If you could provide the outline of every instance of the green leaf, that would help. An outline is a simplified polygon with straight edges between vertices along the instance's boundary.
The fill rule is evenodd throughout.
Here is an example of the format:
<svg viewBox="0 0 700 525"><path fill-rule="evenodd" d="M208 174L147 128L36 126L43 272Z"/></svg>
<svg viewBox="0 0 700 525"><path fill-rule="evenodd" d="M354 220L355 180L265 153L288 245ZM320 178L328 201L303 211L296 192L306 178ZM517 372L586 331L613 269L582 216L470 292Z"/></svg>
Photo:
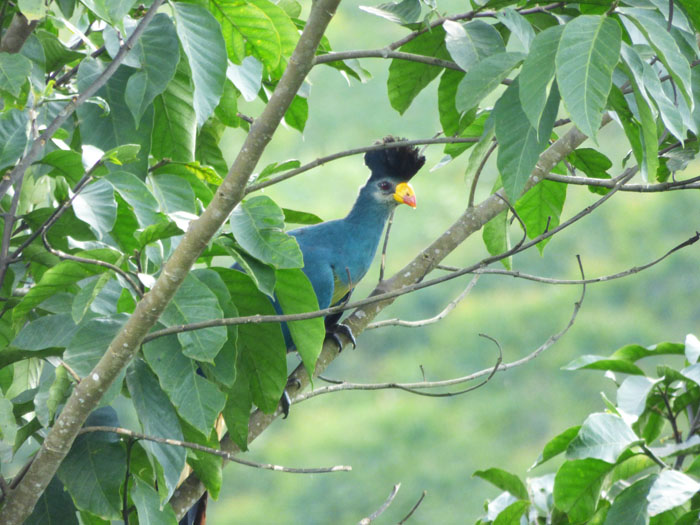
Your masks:
<svg viewBox="0 0 700 525"><path fill-rule="evenodd" d="M190 68L184 55L180 61L173 77L163 92L154 99L155 113L152 140L152 156L161 159L168 158L174 161L185 162L191 162L194 158L197 123L196 113L194 105L195 89L191 76Z"/></svg>
<svg viewBox="0 0 700 525"><path fill-rule="evenodd" d="M569 428L556 436L547 443L538 458L529 470L534 468L565 451L571 442L578 434L581 427L582 426L578 425Z"/></svg>
<svg viewBox="0 0 700 525"><path fill-rule="evenodd" d="M137 161L121 166L127 171L138 174L146 173L150 148L153 119L153 110L150 106L144 113L138 125L134 124L134 119L124 99L124 95L128 82L135 70L128 67L120 67L97 93L108 105L111 110L107 115L102 108L94 104L82 104L77 109L82 141L103 151L107 151L124 144L139 144L140 148ZM86 89L103 71L104 65L98 60L88 57L81 61L77 76L79 90Z"/></svg>
<svg viewBox="0 0 700 525"><path fill-rule="evenodd" d="M683 7L691 20L693 25L696 32L700 32L700 6L693 0L677 0Z"/></svg>
<svg viewBox="0 0 700 525"><path fill-rule="evenodd" d="M45 525L80 525L76 513L76 509L70 496L64 489L63 485L58 478L54 476L46 489L41 495L38 500L31 515L27 519L26 523L33 523Z"/></svg>
<svg viewBox="0 0 700 525"><path fill-rule="evenodd" d="M521 518L530 506L530 501L519 500L511 504L499 513L498 517L493 521L493 525L520 525L521 521Z"/></svg>
<svg viewBox="0 0 700 525"><path fill-rule="evenodd" d="M542 118L539 132L532 128L526 116L522 110L518 93L519 84L517 78L506 90L494 107L493 116L495 123L495 132L499 145L497 159L497 165L506 195L511 202L517 201L539 158L540 153L547 147L549 137L556 115L559 102L558 95L554 89L550 94L546 115Z"/></svg>
<svg viewBox="0 0 700 525"><path fill-rule="evenodd" d="M476 107L482 99L500 85L509 73L522 62L526 55L518 52L504 52L489 56L472 67L466 74L458 86L456 97L456 109L462 112L468 111Z"/></svg>
<svg viewBox="0 0 700 525"><path fill-rule="evenodd" d="M698 385L700 385L700 363L696 363L681 370L680 373L685 377L689 379Z"/></svg>
<svg viewBox="0 0 700 525"><path fill-rule="evenodd" d="M179 415L202 434L208 436L226 401L226 396L216 388L213 383L197 373L198 367L196 363L183 355L176 337L172 335L158 338L145 344L143 348L144 356L148 364L158 377L161 387L177 410Z"/></svg>
<svg viewBox="0 0 700 525"><path fill-rule="evenodd" d="M573 167L582 171L588 178L610 179L611 177L607 171L612 167L612 163L605 155L594 149L588 148L579 148L567 156L567 160L571 163ZM601 188L593 186L588 186L589 190L594 193L606 194L609 190L606 188Z"/></svg>
<svg viewBox="0 0 700 525"><path fill-rule="evenodd" d="M442 24L445 31L445 43L448 51L452 58L465 72L470 70L473 66L489 56L505 52L505 45L500 34L493 26L480 20L476 20L463 24L451 20L447 20Z"/></svg>
<svg viewBox="0 0 700 525"><path fill-rule="evenodd" d="M144 228L159 222L159 217L157 213L158 206L158 202L151 192L141 179L131 173L123 171L114 171L102 179L110 183L112 186L131 207L138 220L140 226Z"/></svg>
<svg viewBox="0 0 700 525"><path fill-rule="evenodd" d="M308 102L306 98L296 95L292 101L284 116L284 120L286 124L300 132L303 132L308 116Z"/></svg>
<svg viewBox="0 0 700 525"><path fill-rule="evenodd" d="M680 343L675 343L665 342L645 347L634 344L624 346L617 350L611 355L611 359L621 359L634 362L645 357L651 357L665 355L684 355L684 344Z"/></svg>
<svg viewBox="0 0 700 525"><path fill-rule="evenodd" d="M473 477L478 477L487 481L504 491L508 492L518 499L529 500L529 498L527 490L521 479L517 476L501 469L495 468L491 468L486 470L481 470L474 472Z"/></svg>
<svg viewBox="0 0 700 525"><path fill-rule="evenodd" d="M582 132L594 140L601 122L602 116L612 84L612 73L619 59L621 43L621 31L617 21L611 18L603 16L583 15L575 18L566 25L563 31L556 56L556 76L562 98L573 121Z"/></svg>
<svg viewBox="0 0 700 525"><path fill-rule="evenodd" d="M197 116L197 123L200 127L213 113L223 92L227 64L226 47L222 33L222 28L212 14L202 6L175 2L173 4L175 16L177 33L184 51L188 58L194 84L194 109ZM216 5L229 4L227 0L220 0ZM237 20L241 25L245 25L245 20Z"/></svg>
<svg viewBox="0 0 700 525"><path fill-rule="evenodd" d="M103 239L112 229L115 223L117 216L117 206L112 185L103 179L99 179L83 187L85 188L74 198L72 206L75 214L78 218L89 225L95 232L99 239Z"/></svg>
<svg viewBox="0 0 700 525"><path fill-rule="evenodd" d="M16 348L28 350L40 350L53 347L65 347L71 339L77 328L71 318L70 314L59 314L57 315L49 315L38 318L24 326L12 342L11 345Z"/></svg>
<svg viewBox="0 0 700 525"><path fill-rule="evenodd" d="M632 8L622 8L618 11L626 15L620 18L627 27L630 21L645 37L679 88L688 105L692 107L693 103L690 65L671 35L661 23L663 19L646 9Z"/></svg>
<svg viewBox="0 0 700 525"><path fill-rule="evenodd" d="M631 376L624 380L618 389L617 394L617 405L618 409L626 414L633 416L635 420L644 413L648 394L654 386L664 379L663 378L655 379L651 379L644 376Z"/></svg>
<svg viewBox="0 0 700 525"><path fill-rule="evenodd" d="M81 2L100 18L117 26L122 23L123 18L127 15L129 11L135 2L135 0L81 0Z"/></svg>
<svg viewBox="0 0 700 525"><path fill-rule="evenodd" d="M174 175L163 174L149 175L153 193L159 204L162 212L168 214L172 214L179 211L182 211L194 214L196 210L194 193L190 185L183 179Z"/></svg>
<svg viewBox="0 0 700 525"><path fill-rule="evenodd" d="M648 512L650 516L655 516L663 512L684 504L700 490L700 483L689 476L675 470L663 470L658 476L654 482L647 496L648 506Z"/></svg>
<svg viewBox="0 0 700 525"><path fill-rule="evenodd" d="M179 50L178 37L170 17L163 13L158 13L154 17L140 38L138 50L140 51L138 59L141 69L129 78L124 95L126 104L134 117L137 127L146 109L153 101L156 96L163 92L174 75L179 59Z"/></svg>
<svg viewBox="0 0 700 525"><path fill-rule="evenodd" d="M222 178L228 173L228 165L219 147L219 143L225 128L223 124L210 119L201 129L197 137L195 155L195 159L203 165L208 165L213 167L218 175Z"/></svg>
<svg viewBox="0 0 700 525"><path fill-rule="evenodd" d="M126 377L126 384L144 433L150 436L179 440L183 440L183 435L177 415L168 398L161 388L157 379L141 359L135 359L128 367ZM181 447L167 445L145 440L140 443L148 453L157 460L163 472L163 477L167 488L163 500L168 501L176 488L185 464L186 450ZM160 507L160 502L155 507Z"/></svg>
<svg viewBox="0 0 700 525"><path fill-rule="evenodd" d="M419 0L403 0L400 2L389 2L380 4L376 7L360 5L359 8L364 11L386 19L393 22L403 25L411 24L417 22L420 16L421 10L421 5Z"/></svg>
<svg viewBox="0 0 700 525"><path fill-rule="evenodd" d="M264 412L271 413L276 409L287 380L286 347L279 323L261 323L259 324L244 324L239 326L238 348L240 357L238 362L240 365L238 377L245 373L249 384L253 402ZM239 271L231 269L215 268L226 284L234 300L241 316L254 315L275 315L276 313L269 299L259 291L249 276Z"/></svg>
<svg viewBox="0 0 700 525"><path fill-rule="evenodd" d="M19 97L22 88L27 81L29 71L31 70L32 64L29 59L19 54L11 54L3 52L0 55L0 90L6 91L15 97Z"/></svg>
<svg viewBox="0 0 700 525"><path fill-rule="evenodd" d="M28 119L27 114L16 109L12 108L3 112L0 116L0 169L13 165L21 156L27 143L28 125Z"/></svg>
<svg viewBox="0 0 700 525"><path fill-rule="evenodd" d="M623 93L617 86L613 85L611 89L610 96L608 102L610 106L618 116L618 120L622 126L632 149L635 158L638 164L642 164L644 155L643 151L639 126L634 115L631 110Z"/></svg>
<svg viewBox="0 0 700 525"><path fill-rule="evenodd" d="M626 488L618 494L608 512L605 523L607 525L621 524L630 525L648 525L649 521L647 513L647 496L651 487L654 483L657 477L655 474L641 479Z"/></svg>
<svg viewBox="0 0 700 525"><path fill-rule="evenodd" d="M246 273L255 283L258 289L272 299L274 298L274 288L276 279L275 272L273 267L263 263L241 250L236 249L237 247L233 246L233 242L225 242L229 240L224 238L220 240L220 245L231 255L242 271Z"/></svg>
<svg viewBox="0 0 700 525"><path fill-rule="evenodd" d="M629 374L644 375L644 371L633 363L623 359L613 359L602 356L590 355L583 355L563 367L564 370L577 370L581 369L598 370L607 370Z"/></svg>
<svg viewBox="0 0 700 525"><path fill-rule="evenodd" d="M560 217L564 205L568 185L546 180L543 180L525 193L515 204L515 208L526 226L528 238L534 238L545 232L555 228L559 225ZM537 246L541 254L551 237L539 242Z"/></svg>
<svg viewBox="0 0 700 525"><path fill-rule="evenodd" d="M107 519L121 519L121 502L120 491L126 471L126 453L119 443L118 438L115 434L103 432L94 432L80 435L76 438L70 451L58 469L57 475L70 493L77 507ZM92 413L86 421L86 426L119 426L116 413L112 407L105 407Z"/></svg>
<svg viewBox="0 0 700 525"><path fill-rule="evenodd" d="M497 255L503 253L508 250L509 244L507 225L507 212L505 210L486 223L483 229L482 236L485 245L488 251L492 255ZM510 257L501 260L505 268L510 270L512 266Z"/></svg>
<svg viewBox="0 0 700 525"><path fill-rule="evenodd" d="M284 214L284 220L286 224L299 224L308 225L317 224L323 222L323 219L314 214L307 212L283 208L282 210Z"/></svg>
<svg viewBox="0 0 700 525"><path fill-rule="evenodd" d="M276 277L275 293L284 314L292 314L317 311L319 307L316 295L310 282L304 273L299 269L289 269L285 270L277 270ZM310 377L312 377L318 357L321 351L325 337L325 328L322 316L311 319L287 322L287 326L290 332L296 348Z"/></svg>
<svg viewBox="0 0 700 525"><path fill-rule="evenodd" d="M171 506L167 504L161 508L160 498L157 491L150 485L137 476L133 476L130 495L136 509L140 525L174 525L178 522L176 516Z"/></svg>
<svg viewBox="0 0 700 525"><path fill-rule="evenodd" d="M611 463L615 463L618 457L629 447L642 441L622 418L612 414L604 413L595 413L588 416L581 427L578 434L569 445L566 452L567 459L585 459L590 458L599 459Z"/></svg>
<svg viewBox="0 0 700 525"><path fill-rule="evenodd" d="M45 66L46 71L54 71L59 69L66 64L75 60L84 58L84 54L79 52L73 51L68 48L59 40L57 36L43 29L39 29L34 31L43 49L46 61Z"/></svg>
<svg viewBox="0 0 700 525"><path fill-rule="evenodd" d="M252 405L252 397L248 378L252 375L251 371L245 368L245 363L242 358L242 353L238 351L236 365L237 374L235 382L232 387L227 390L228 397L223 412L223 417L232 440L243 451L247 451L247 447L249 427L249 421Z"/></svg>
<svg viewBox="0 0 700 525"><path fill-rule="evenodd" d="M222 471L223 461L221 457L202 451L188 449L188 463L210 493L213 499L217 499L219 494L222 483ZM201 435L190 426L184 423L183 428L186 441L196 443L211 448L216 449L220 449L218 437L216 430L212 430L208 437Z"/></svg>
<svg viewBox="0 0 700 525"><path fill-rule="evenodd" d="M227 70L227 75L236 88L240 91L246 101L250 102L256 99L262 85L263 64L253 56L248 56L243 59L240 65L230 64Z"/></svg>
<svg viewBox="0 0 700 525"><path fill-rule="evenodd" d="M555 58L564 25L557 25L546 29L535 36L529 54L523 63L519 78L519 95L523 111L528 118L532 127L538 129L546 105L548 90L555 73Z"/></svg>
<svg viewBox="0 0 700 525"><path fill-rule="evenodd" d="M300 249L295 239L284 232L284 215L282 211L273 200L266 196L258 196L244 201L235 208L230 219L230 226L236 240L247 252L261 261L271 265L278 269L289 268L299 268L303 266L303 257Z"/></svg>
<svg viewBox="0 0 700 525"><path fill-rule="evenodd" d="M447 136L452 136L458 133L461 117L461 113L456 109L455 100L458 85L465 76L463 72L446 69L440 79L438 90L438 109L443 132Z"/></svg>
<svg viewBox="0 0 700 525"><path fill-rule="evenodd" d="M158 240L164 239L183 234L184 233L174 222L162 221L147 227L142 231L136 234L137 241L142 249L149 244Z"/></svg>
<svg viewBox="0 0 700 525"><path fill-rule="evenodd" d="M54 294L70 290L72 286L79 281L90 276L109 271L108 269L96 265L71 261L63 261L45 272L38 283L32 287L20 302L13 309L13 322L20 323L32 309ZM114 264L120 256L117 252L107 249L80 251L76 255L87 258L94 258Z"/></svg>
<svg viewBox="0 0 700 525"><path fill-rule="evenodd" d="M212 291L190 272L186 277L173 298L164 311L160 319L166 326L184 325L222 318L223 312L216 297ZM212 362L215 357L227 339L227 330L225 326L218 326L203 329L181 332L177 334L185 356L201 361Z"/></svg>
<svg viewBox="0 0 700 525"><path fill-rule="evenodd" d="M524 16L523 16L517 11L509 7L497 13L496 16L497 20L503 24L510 32L519 39L526 53L529 52L532 41L535 37L535 33L533 27Z"/></svg>
<svg viewBox="0 0 700 525"><path fill-rule="evenodd" d="M82 177L85 170L82 164L82 157L80 153L72 150L55 150L45 155L38 163L45 164L54 168L48 175L55 177L60 175L64 176L71 185L75 185Z"/></svg>
<svg viewBox="0 0 700 525"><path fill-rule="evenodd" d="M606 476L613 466L601 460L589 458L570 461L566 461L559 469L555 477L553 496L556 507L568 514L570 522L581 523L589 519L595 512L600 495L601 489Z"/></svg>
<svg viewBox="0 0 700 525"><path fill-rule="evenodd" d="M41 0L18 0L18 6L22 14L30 21L36 21L42 19L46 15L47 7L45 3Z"/></svg>
<svg viewBox="0 0 700 525"><path fill-rule="evenodd" d="M281 52L280 63L276 70L275 78L280 77L284 67L285 57L290 57L296 46L299 39L299 32L296 26L287 13L276 3L266 0L249 0L250 3L261 10L272 22L276 31L279 35Z"/></svg>
<svg viewBox="0 0 700 525"><path fill-rule="evenodd" d="M73 383L64 367L55 368L46 362L42 371L39 388L34 398L34 407L37 418L44 428L49 427L59 407L63 404L70 394L72 389Z"/></svg>
<svg viewBox="0 0 700 525"><path fill-rule="evenodd" d="M282 50L281 38L272 20L262 9L244 0L217 0L209 3L216 19L220 22L229 58L236 64L240 64L244 57L251 54L262 62L269 71L275 70L280 62Z"/></svg>
<svg viewBox="0 0 700 525"><path fill-rule="evenodd" d="M441 68L425 64L402 60L392 60L390 65L387 83L389 99L392 107L401 114L407 110L416 96L441 72ZM398 49L402 52L417 54L444 59L449 59L445 44L445 32L442 27L438 26L412 40Z"/></svg>

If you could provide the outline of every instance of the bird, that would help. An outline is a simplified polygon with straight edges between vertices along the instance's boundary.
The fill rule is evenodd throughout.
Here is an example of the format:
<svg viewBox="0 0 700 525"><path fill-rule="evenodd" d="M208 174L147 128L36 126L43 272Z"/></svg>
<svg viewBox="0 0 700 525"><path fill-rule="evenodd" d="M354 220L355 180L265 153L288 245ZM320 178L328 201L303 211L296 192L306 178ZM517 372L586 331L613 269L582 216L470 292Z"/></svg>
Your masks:
<svg viewBox="0 0 700 525"><path fill-rule="evenodd" d="M320 310L347 302L355 287L368 271L376 253L386 222L397 206L404 204L416 209L416 194L409 181L425 163L425 157L420 154L418 148L406 145L391 146L405 139L388 136L374 144L382 147L367 151L364 157L365 165L370 169L370 176L362 186L352 207L345 217L291 230L286 233L296 239L302 253L304 265L301 269L312 284ZM339 323L342 316L341 312L326 316L324 320L327 335L342 349L342 344L338 334L345 334L355 347L356 343L354 335L348 326ZM205 525L207 497L206 493L180 521L180 525ZM287 326L283 322L282 329L288 351L294 351L294 344ZM288 416L291 401L285 389L281 402L284 418ZM283 314L279 301L274 300L273 305L278 313ZM232 267L243 272L239 264Z"/></svg>

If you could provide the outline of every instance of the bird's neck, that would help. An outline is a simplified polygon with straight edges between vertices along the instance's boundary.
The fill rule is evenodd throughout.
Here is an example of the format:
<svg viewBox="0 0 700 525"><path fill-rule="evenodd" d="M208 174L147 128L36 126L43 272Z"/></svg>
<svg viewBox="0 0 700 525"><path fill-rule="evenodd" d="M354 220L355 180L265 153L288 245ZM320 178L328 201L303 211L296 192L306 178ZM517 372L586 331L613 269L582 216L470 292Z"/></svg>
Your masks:
<svg viewBox="0 0 700 525"><path fill-rule="evenodd" d="M380 236L386 222L394 206L389 205L385 202L381 202L372 197L369 192L367 186L363 186L360 190L358 197L353 207L345 218L345 221L361 228L369 235L377 230L377 238Z"/></svg>

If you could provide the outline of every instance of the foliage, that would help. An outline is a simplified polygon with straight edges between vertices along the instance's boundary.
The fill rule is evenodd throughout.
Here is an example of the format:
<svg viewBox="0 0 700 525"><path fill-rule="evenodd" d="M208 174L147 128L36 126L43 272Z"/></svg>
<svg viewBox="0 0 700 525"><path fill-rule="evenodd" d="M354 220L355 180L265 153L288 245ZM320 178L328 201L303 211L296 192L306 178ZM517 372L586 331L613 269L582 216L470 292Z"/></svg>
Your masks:
<svg viewBox="0 0 700 525"><path fill-rule="evenodd" d="M160 2L58 0L54 2L20 2L3 8L3 51L0 55L0 167L5 171L0 186L2 246L0 253L0 475L14 478L4 506L24 505L11 519L40 521L60 507L63 523L115 520L173 523L184 502L174 495L186 462L214 497L221 490L221 460L204 452L94 429L120 427L131 416L146 435L219 449L216 422L222 412L236 451L244 450L264 425L249 426L250 417L272 417L288 380L285 343L279 323L258 323L258 316L276 314L270 298L276 295L286 314L317 311L317 301L304 274L300 247L285 231L285 223L311 224L320 220L309 212L284 209L268 196L243 197L300 168L299 160L273 162L253 175L252 170L280 120L303 132L310 111L303 67L326 63L348 78L368 78L355 59L377 54L359 52L337 59L319 21L336 9L314 2L307 33L297 1L239 0ZM487 224L486 249L509 266L512 254L528 245L511 246L509 213L516 213L530 239L542 250L560 223L568 184L583 184L604 196L619 190L628 178L611 179L612 162L598 149L577 147L612 118L622 127L630 145L629 161L654 191L694 188L692 180L664 183L697 155L700 91L697 8L683 1L672 12L667 1L567 2L532 8L533 1L473 1L474 12L443 18L433 3L408 0L364 9L408 29L408 36L378 55L390 59L387 89L389 104L403 115L429 83L439 77L437 113L445 135L445 162L454 161L471 148L467 170L476 188L484 164L496 147L499 198L490 198L472 230L436 236L452 250L474 231ZM693 372L666 369L656 380L644 375L630 352L607 359L588 358L582 366L635 374L620 385L625 405L586 421L576 435L569 431L549 449L573 451L560 480L554 479L554 505L573 522L583 522L603 509L600 493L615 464L633 459L642 438L650 447L658 436L660 399L697 410ZM323 347L322 313L289 325L308 375L329 363L330 346ZM609 512L625 512L656 491L666 497L685 475L665 470L635 481L612 501ZM512 494L500 523L516 522L529 509L529 494L515 476L491 469L478 474ZM232 127L249 135L230 171L219 144ZM318 56L288 69L297 42L306 36ZM17 464L39 452L27 475L43 490L28 489ZM409 272L393 278L394 291L424 279ZM241 113L238 105L255 100L265 109L253 118ZM654 515L672 511L653 498L644 511ZM569 136L560 126L570 123L580 130L576 140L554 142ZM361 309L354 326L362 330L371 316ZM562 178L566 166L586 176ZM246 273L229 268L232 258Z"/></svg>
<svg viewBox="0 0 700 525"><path fill-rule="evenodd" d="M699 403L700 397L700 343L694 335L688 335L685 344L663 343L647 348L630 344L607 356L584 355L567 365L565 370L599 370L616 383L617 393L615 403L602 394L606 411L590 414L581 425L566 429L546 444L531 470L564 453L564 460L555 473L528 478L525 483L517 476L497 468L474 473L504 491L487 504L487 515L477 523L522 523L521 518L528 523L590 523L634 525L672 523L680 525L697 523L700 512L700 469ZM656 366L646 366L654 372L644 372L639 360L651 361Z"/></svg>

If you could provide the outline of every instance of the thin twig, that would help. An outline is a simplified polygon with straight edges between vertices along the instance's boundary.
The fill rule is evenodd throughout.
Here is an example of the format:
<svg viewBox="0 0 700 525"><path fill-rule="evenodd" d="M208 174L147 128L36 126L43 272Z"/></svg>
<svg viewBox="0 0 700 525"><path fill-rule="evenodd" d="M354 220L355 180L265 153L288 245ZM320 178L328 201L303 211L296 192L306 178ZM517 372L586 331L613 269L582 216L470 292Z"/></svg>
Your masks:
<svg viewBox="0 0 700 525"><path fill-rule="evenodd" d="M473 207L474 205L475 194L478 181L487 161L498 145L498 143L494 141L484 156L479 165L475 173L474 178L471 185L468 203L468 207Z"/></svg>
<svg viewBox="0 0 700 525"><path fill-rule="evenodd" d="M9 211L4 215L4 226L2 238L2 245L0 249L0 287L2 287L7 270L11 262L9 255L10 243L16 219L16 214L17 210L24 178L22 175L18 180L15 186L15 192L12 198Z"/></svg>
<svg viewBox="0 0 700 525"><path fill-rule="evenodd" d="M446 317L471 291L478 281L479 276L478 272L471 280L464 290L439 313L433 317L426 319L415 321L407 321L396 318L370 323L364 330L374 329L387 326L420 327L436 323Z"/></svg>
<svg viewBox="0 0 700 525"><path fill-rule="evenodd" d="M646 446L643 442L640 446L644 453L651 459L659 466L663 469L667 469L670 467L666 463L653 452L650 448Z"/></svg>
<svg viewBox="0 0 700 525"><path fill-rule="evenodd" d="M59 358L59 363L69 374L74 379L76 383L80 383L82 379L72 367L67 364L64 360L60 359Z"/></svg>
<svg viewBox="0 0 700 525"><path fill-rule="evenodd" d="M620 191L645 193L660 192L671 190L696 189L700 186L700 175L686 180L666 182L655 184L626 184L621 187ZM616 186L612 179L601 179L576 176L570 176L551 173L544 178L551 181L575 185L582 185L609 188Z"/></svg>
<svg viewBox="0 0 700 525"><path fill-rule="evenodd" d="M310 170L331 161L345 157L365 153L371 151L408 146L431 144L474 143L479 141L479 137L444 137L437 138L410 140L390 142L355 148L339 152L323 157L317 159L304 165L266 180L248 185L245 190L245 195L283 181Z"/></svg>
<svg viewBox="0 0 700 525"><path fill-rule="evenodd" d="M461 67L454 62L425 55L402 52L384 48L375 48L377 49L357 50L342 52L330 52L316 57L314 61L314 65L336 62L352 59L367 58L377 58L401 60L420 63L433 66L459 71L464 71Z"/></svg>
<svg viewBox="0 0 700 525"><path fill-rule="evenodd" d="M167 445L183 447L215 455L236 463L256 468L276 471L280 472L304 474L326 473L346 471L351 471L353 467L341 465L331 467L313 468L298 468L286 467L278 465L259 463L239 458L228 452L208 447L195 443L167 438L162 438L135 432L125 428L106 426L89 426L81 429L78 434L94 432L108 432L126 436L139 440L145 440Z"/></svg>
<svg viewBox="0 0 700 525"><path fill-rule="evenodd" d="M420 505L424 499L428 491L424 490L418 500L414 505L409 512L403 519L399 521L397 525L403 525L413 514Z"/></svg>
<svg viewBox="0 0 700 525"><path fill-rule="evenodd" d="M357 525L368 525L378 517L390 506L397 494L401 487L401 483L397 483L393 488L387 499L385 501L378 509L369 516L359 521Z"/></svg>
<svg viewBox="0 0 700 525"><path fill-rule="evenodd" d="M393 209L390 214L387 223L386 231L383 245L381 255L381 261L379 277L379 283L383 282L384 278L386 261L386 256L389 238L390 233L393 222L394 215L395 209Z"/></svg>
<svg viewBox="0 0 700 525"><path fill-rule="evenodd" d="M55 86L60 86L66 83L77 73L80 66L80 63L79 63L55 81ZM90 55L92 58L96 58L102 54L106 51L106 47L104 45L92 52Z"/></svg>
<svg viewBox="0 0 700 525"><path fill-rule="evenodd" d="M529 354L521 359L505 364L499 363L497 367L491 367L465 376L439 381L428 382L424 381L411 383L393 383L395 382L367 384L342 382L344 383L318 388L312 391L301 393L296 396L292 403L296 404L320 395L338 391L351 390L371 390L398 389L414 393L420 389L433 389L465 383L485 376L492 377L495 372L504 371L520 366L534 359L564 336L573 325L580 309L585 296L586 286L584 282L580 297L574 305L573 311L567 325L559 332L551 336L541 345ZM585 282L585 276L579 255L577 259L582 277ZM497 343L493 338L484 334L478 335L488 338Z"/></svg>

